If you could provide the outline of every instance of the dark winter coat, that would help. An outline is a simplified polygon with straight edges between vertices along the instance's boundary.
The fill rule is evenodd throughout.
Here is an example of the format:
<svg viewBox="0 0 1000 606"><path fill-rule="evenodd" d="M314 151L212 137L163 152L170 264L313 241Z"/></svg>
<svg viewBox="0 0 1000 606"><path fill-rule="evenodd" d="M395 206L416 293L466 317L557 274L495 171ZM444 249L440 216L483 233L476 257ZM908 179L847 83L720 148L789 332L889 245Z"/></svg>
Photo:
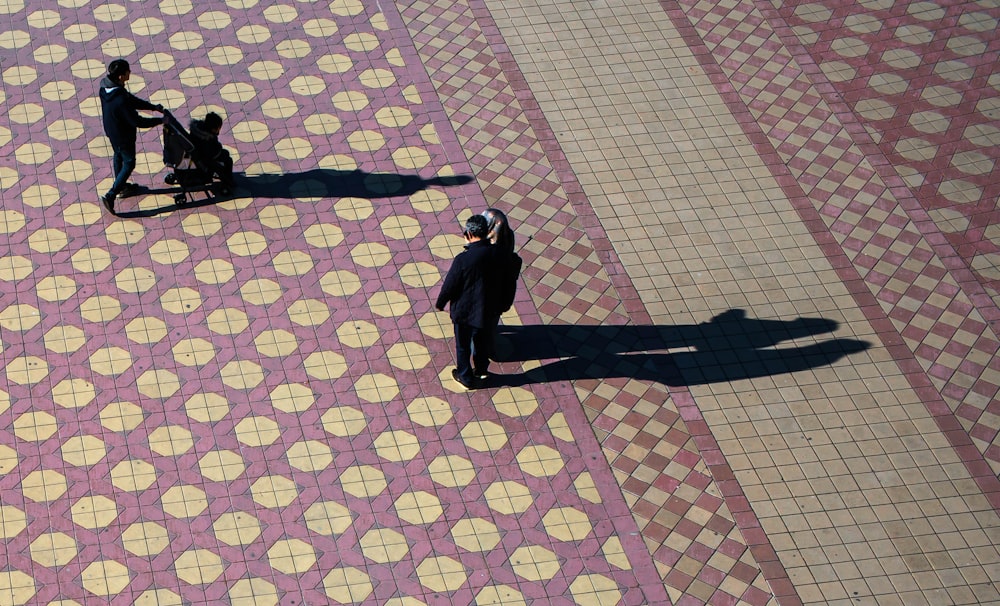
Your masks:
<svg viewBox="0 0 1000 606"><path fill-rule="evenodd" d="M100 98L102 103L103 121L105 132L114 147L130 147L134 148L137 136L137 129L154 127L161 123L161 118L145 117L138 115L137 110L158 111L160 107L133 95L121 85L105 76L100 83Z"/></svg>
<svg viewBox="0 0 1000 606"><path fill-rule="evenodd" d="M192 120L189 127L192 142L195 146L196 152L200 158L206 161L215 161L219 159L225 151L216 134L210 131L205 125L203 120Z"/></svg>
<svg viewBox="0 0 1000 606"><path fill-rule="evenodd" d="M492 325L493 319L501 313L500 291L502 282L496 279L497 275L505 270L497 248L484 239L467 244L463 252L456 256L446 276L436 303L436 308L442 310L450 303L450 317L454 322L480 328Z"/></svg>

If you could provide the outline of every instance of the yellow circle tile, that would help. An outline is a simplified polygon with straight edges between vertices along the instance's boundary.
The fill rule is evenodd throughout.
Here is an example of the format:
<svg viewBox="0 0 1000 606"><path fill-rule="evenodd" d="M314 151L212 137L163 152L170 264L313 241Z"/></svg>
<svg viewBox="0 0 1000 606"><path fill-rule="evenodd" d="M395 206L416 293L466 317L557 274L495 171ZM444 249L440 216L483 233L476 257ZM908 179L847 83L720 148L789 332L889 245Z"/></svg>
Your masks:
<svg viewBox="0 0 1000 606"><path fill-rule="evenodd" d="M624 570L628 570L633 569L619 538L613 535L606 541L602 547L602 554L609 563L618 568Z"/></svg>
<svg viewBox="0 0 1000 606"><path fill-rule="evenodd" d="M338 503L330 501L319 501L310 506L304 513L304 517L307 527L314 532L322 535L333 536L341 534L351 527L353 523L353 516L349 509Z"/></svg>
<svg viewBox="0 0 1000 606"><path fill-rule="evenodd" d="M13 169L6 167L0 167L0 189L8 189L16 185L19 180L19 174Z"/></svg>
<svg viewBox="0 0 1000 606"><path fill-rule="evenodd" d="M217 334L226 335L233 335L241 333L246 330L249 325L249 319L246 313L238 309L232 308L220 308L210 313L205 319L209 329Z"/></svg>
<svg viewBox="0 0 1000 606"><path fill-rule="evenodd" d="M411 123L413 119L412 113L405 107L392 106L380 109L375 113L375 117L378 122L384 126L392 128L397 128L405 126Z"/></svg>
<svg viewBox="0 0 1000 606"><path fill-rule="evenodd" d="M485 552L490 551L498 545L502 537L497 527L487 520L479 518L460 519L451 529L451 535L456 545L469 551L478 552Z"/></svg>
<svg viewBox="0 0 1000 606"><path fill-rule="evenodd" d="M399 430L381 433L373 442L374 446L378 455L384 459L396 462L403 462L412 460L420 451L420 447L419 440L413 435L405 431Z"/></svg>
<svg viewBox="0 0 1000 606"><path fill-rule="evenodd" d="M185 314L196 310L201 306L202 302L200 294L196 291L192 289L184 287L179 287L166 290L161 296L159 300L162 307L166 312L177 314Z"/></svg>
<svg viewBox="0 0 1000 606"><path fill-rule="evenodd" d="M14 157L19 163L26 164L41 164L47 162L53 155L52 149L47 145L39 143L29 143L17 147L14 151Z"/></svg>
<svg viewBox="0 0 1000 606"><path fill-rule="evenodd" d="M354 51L361 52L366 52L371 51L379 46L379 40L375 35L365 32L360 32L345 36L343 41L345 46Z"/></svg>
<svg viewBox="0 0 1000 606"><path fill-rule="evenodd" d="M324 72L334 74L340 74L345 73L351 70L353 66L353 62L348 56L341 54L328 54L319 58L316 63L318 68Z"/></svg>
<svg viewBox="0 0 1000 606"><path fill-rule="evenodd" d="M394 215L385 219L380 225L383 232L387 237L398 240L410 240L417 236L421 233L421 228L419 222L410 217Z"/></svg>
<svg viewBox="0 0 1000 606"><path fill-rule="evenodd" d="M96 273L105 270L111 263L111 259L110 255L106 250L97 248L82 248L71 256L71 261L75 269L80 272Z"/></svg>
<svg viewBox="0 0 1000 606"><path fill-rule="evenodd" d="M542 519L545 530L548 534L561 541L581 541L591 533L592 526L588 517L584 513L569 507L561 507L549 510Z"/></svg>
<svg viewBox="0 0 1000 606"><path fill-rule="evenodd" d="M269 330L261 332L254 340L254 344L259 353L267 357L283 357L288 355L295 351L298 347L298 342L293 334L284 330L279 329L277 330Z"/></svg>
<svg viewBox="0 0 1000 606"><path fill-rule="evenodd" d="M550 419L546 425L553 435L561 440L574 443L575 439L563 413L555 413Z"/></svg>
<svg viewBox="0 0 1000 606"><path fill-rule="evenodd" d="M392 153L392 159L397 166L404 169L417 170L427 166L432 161L429 153L423 149L418 147L403 147L396 150Z"/></svg>
<svg viewBox="0 0 1000 606"><path fill-rule="evenodd" d="M148 439L150 450L162 456L178 456L187 452L194 446L194 442L191 432L185 428L177 425L165 425L157 428L149 434Z"/></svg>
<svg viewBox="0 0 1000 606"><path fill-rule="evenodd" d="M7 363L6 370L7 379L11 382L22 385L31 385L39 383L48 375L49 369L48 364L42 359L32 356L25 356L12 359Z"/></svg>
<svg viewBox="0 0 1000 606"><path fill-rule="evenodd" d="M87 435L68 438L62 445L60 450L62 458L69 464L79 467L83 467L93 465L101 461L107 455L107 449L105 443L101 440L95 437Z"/></svg>
<svg viewBox="0 0 1000 606"><path fill-rule="evenodd" d="M341 604L350 604L362 602L373 592L373 586L369 576L361 570L353 567L334 568L324 577L323 582L325 593L332 599Z"/></svg>
<svg viewBox="0 0 1000 606"><path fill-rule="evenodd" d="M215 80L215 74L212 70L202 67L192 67L181 71L179 75L180 82L186 87L193 89L198 89L213 84ZM194 38L192 37L188 39L193 42ZM202 44L199 39L198 45Z"/></svg>
<svg viewBox="0 0 1000 606"><path fill-rule="evenodd" d="M315 299L300 299L292 303L288 308L288 316L293 323L302 326L317 326L325 322L330 316L329 309L326 304L319 300Z"/></svg>
<svg viewBox="0 0 1000 606"><path fill-rule="evenodd" d="M205 549L193 549L184 552L174 561L174 567L177 577L186 582L193 585L199 585L211 583L221 576L225 568L222 559L216 554Z"/></svg>
<svg viewBox="0 0 1000 606"><path fill-rule="evenodd" d="M399 518L412 524L429 524L435 522L443 513L443 509L438 498L433 495L424 491L415 491L401 494L393 504Z"/></svg>
<svg viewBox="0 0 1000 606"><path fill-rule="evenodd" d="M48 253L57 252L63 249L69 241L64 231L56 229L39 229L28 236L28 245L34 252Z"/></svg>
<svg viewBox="0 0 1000 606"><path fill-rule="evenodd" d="M91 368L94 372L103 376L116 376L129 369L132 365L133 361L128 351L117 347L106 347L98 350L89 357L88 361Z"/></svg>
<svg viewBox="0 0 1000 606"><path fill-rule="evenodd" d="M39 312L37 308L29 305L12 305L0 311L0 327L12 331L24 331L29 330L37 325L40 321Z"/></svg>
<svg viewBox="0 0 1000 606"><path fill-rule="evenodd" d="M303 120L303 124L309 133L317 135L331 135L339 131L342 125L341 121L337 116L330 114L321 114L312 114Z"/></svg>
<svg viewBox="0 0 1000 606"><path fill-rule="evenodd" d="M539 581L552 579L560 570L559 558L555 553L540 546L533 545L519 548L512 553L509 561L516 574L530 581Z"/></svg>
<svg viewBox="0 0 1000 606"><path fill-rule="evenodd" d="M223 383L234 389L240 389L244 390L251 389L263 382L264 378L264 373L262 368L253 362L245 361L235 361L228 363L221 369L220 373Z"/></svg>
<svg viewBox="0 0 1000 606"><path fill-rule="evenodd" d="M25 226L26 222L24 215L18 211L10 210L0 211L0 232L7 234L13 233L19 230Z"/></svg>
<svg viewBox="0 0 1000 606"><path fill-rule="evenodd" d="M188 245L181 241L174 239L166 239L157 242L150 246L149 251L150 256L153 261L161 264L170 265L176 264L185 260L189 257L190 251Z"/></svg>
<svg viewBox="0 0 1000 606"><path fill-rule="evenodd" d="M428 247L431 253L436 257L443 259L452 259L463 250L463 242L458 235L442 235L433 237L428 243Z"/></svg>
<svg viewBox="0 0 1000 606"><path fill-rule="evenodd" d="M79 499L71 508L71 516L75 524L84 528L94 530L106 527L119 516L116 503L106 497L98 495Z"/></svg>
<svg viewBox="0 0 1000 606"><path fill-rule="evenodd" d="M33 264L30 260L16 255L8 257L0 257L0 280L8 282L14 282L22 279L31 274L34 268Z"/></svg>
<svg viewBox="0 0 1000 606"><path fill-rule="evenodd" d="M0 445L0 475L4 475L10 473L15 468L16 468L19 462L18 452L8 446ZM6 408L0 404L0 408Z"/></svg>
<svg viewBox="0 0 1000 606"><path fill-rule="evenodd" d="M51 532L39 536L28 547L31 554L31 559L43 566L51 568L68 564L76 555L78 551L76 543L71 536L60 532Z"/></svg>
<svg viewBox="0 0 1000 606"><path fill-rule="evenodd" d="M33 52L33 58L40 63L53 64L63 62L69 55L67 48L60 45L43 45L36 48Z"/></svg>
<svg viewBox="0 0 1000 606"><path fill-rule="evenodd" d="M230 83L221 87L219 95L225 100L231 103L238 104L244 104L256 97L257 91L252 85L244 83Z"/></svg>
<svg viewBox="0 0 1000 606"><path fill-rule="evenodd" d="M267 249L268 244L266 240L262 235L252 232L238 232L228 238L226 242L229 249L233 254L240 256L251 256L259 254Z"/></svg>
<svg viewBox="0 0 1000 606"><path fill-rule="evenodd" d="M314 266L313 260L308 254L301 251L284 251L274 256L272 260L272 264L278 273L287 276L299 276L307 274L311 272Z"/></svg>
<svg viewBox="0 0 1000 606"><path fill-rule="evenodd" d="M187 234L202 237L212 235L221 230L222 226L221 220L218 217L204 213L200 213L187 216L182 222L182 227Z"/></svg>
<svg viewBox="0 0 1000 606"><path fill-rule="evenodd" d="M278 591L274 585L261 578L251 578L247 579L241 579L232 584L228 592L230 603L234 605L273 606L277 606L279 599Z"/></svg>
<svg viewBox="0 0 1000 606"><path fill-rule="evenodd" d="M240 41L247 44L259 44L268 41L271 37L271 33L269 29L262 25L247 25L237 29L236 34Z"/></svg>
<svg viewBox="0 0 1000 606"><path fill-rule="evenodd" d="M429 288L437 284L441 279L441 274L437 267L431 264L422 262L404 264L399 271L400 280L405 284L417 288Z"/></svg>
<svg viewBox="0 0 1000 606"><path fill-rule="evenodd" d="M441 592L454 591L461 587L468 579L467 571L461 563L451 558L443 556L425 558L416 568L418 579L421 585L435 591Z"/></svg>
<svg viewBox="0 0 1000 606"><path fill-rule="evenodd" d="M21 510L12 506L0 505L0 538L8 539L16 536L26 528L27 524L27 519L25 513Z"/></svg>
<svg viewBox="0 0 1000 606"><path fill-rule="evenodd" d="M50 414L43 411L35 411L33 412L27 412L19 416L14 420L13 425L14 434L19 438L26 441L39 442L46 440L58 431L58 425L55 417Z"/></svg>
<svg viewBox="0 0 1000 606"><path fill-rule="evenodd" d="M105 64L101 61L90 59L76 61L70 67L71 72L76 78L83 79L92 80L96 78L100 78L105 71Z"/></svg>
<svg viewBox="0 0 1000 606"><path fill-rule="evenodd" d="M435 458L428 466L428 470L433 481L444 486L455 488L467 486L476 478L476 471L470 461L458 455L448 455Z"/></svg>
<svg viewBox="0 0 1000 606"><path fill-rule="evenodd" d="M246 512L237 511L222 513L212 525L213 532L218 540L231 546L237 546L248 545L257 539L261 533L261 527L258 519Z"/></svg>
<svg viewBox="0 0 1000 606"><path fill-rule="evenodd" d="M298 220L298 214L294 208L287 205L278 204L268 206L261 210L257 217L262 225L275 229L286 229L294 225Z"/></svg>
<svg viewBox="0 0 1000 606"><path fill-rule="evenodd" d="M346 140L352 149L358 152L374 152L384 147L386 141L384 136L377 131L365 130L360 130L354 132L347 136Z"/></svg>
<svg viewBox="0 0 1000 606"><path fill-rule="evenodd" d="M230 66L242 62L244 57L243 53L239 48L232 46L219 46L209 50L207 54L209 60L218 65Z"/></svg>
<svg viewBox="0 0 1000 606"><path fill-rule="evenodd" d="M253 500L257 503L268 508L276 508L288 506L298 497L298 489L293 481L282 476L271 475L262 477L253 482L250 487Z"/></svg>
<svg viewBox="0 0 1000 606"><path fill-rule="evenodd" d="M414 423L426 427L440 426L449 422L453 416L453 412L450 406L445 400L432 396L418 398L414 400L408 405L406 409L410 419Z"/></svg>
<svg viewBox="0 0 1000 606"><path fill-rule="evenodd" d="M174 592L166 589L153 589L147 590L138 595L133 603L134 606L183 606L183 602L180 596Z"/></svg>
<svg viewBox="0 0 1000 606"><path fill-rule="evenodd" d="M356 435L363 431L367 425L367 421L364 415L360 410L347 406L336 406L331 408L322 415L321 419L324 429L328 432L339 437L346 437Z"/></svg>
<svg viewBox="0 0 1000 606"><path fill-rule="evenodd" d="M299 539L277 540L267 552L268 560L272 568L287 574L300 574L309 570L316 562L316 554L312 547L307 543Z"/></svg>
<svg viewBox="0 0 1000 606"><path fill-rule="evenodd" d="M499 605L508 606L527 606L527 602L521 592L509 585L496 585L486 586L477 593L475 597L475 606Z"/></svg>
<svg viewBox="0 0 1000 606"><path fill-rule="evenodd" d="M332 154L321 157L316 164L321 168L336 171L351 171L359 169L357 162L353 157L341 154Z"/></svg>
<svg viewBox="0 0 1000 606"><path fill-rule="evenodd" d="M330 3L329 8L333 14L340 16L355 16L361 14L364 9L363 3L359 0L334 0Z"/></svg>
<svg viewBox="0 0 1000 606"><path fill-rule="evenodd" d="M129 492L140 492L146 489L156 481L157 476L155 468L146 461L134 459L126 459L115 466L111 471L112 484L122 490Z"/></svg>
<svg viewBox="0 0 1000 606"><path fill-rule="evenodd" d="M226 482L234 480L240 476L245 470L245 465L242 458L237 453L226 450L217 450L215 451L210 451L199 460L199 467L202 475L211 480L219 482Z"/></svg>
<svg viewBox="0 0 1000 606"><path fill-rule="evenodd" d="M303 234L307 242L311 245L318 248L333 248L339 245L344 239L343 233L341 229L335 225L329 224L317 224L309 227Z"/></svg>
<svg viewBox="0 0 1000 606"><path fill-rule="evenodd" d="M587 574L578 576L570 585L569 589L573 596L574 601L582 606L610 606L620 603L622 594L614 580L599 574Z"/></svg>
<svg viewBox="0 0 1000 606"><path fill-rule="evenodd" d="M357 275L351 272L343 270L329 271L321 277L319 282L323 291L329 295L334 296L344 297L352 295L361 289L361 280Z"/></svg>
<svg viewBox="0 0 1000 606"><path fill-rule="evenodd" d="M86 320L97 323L104 322L110 322L119 316L122 310L121 304L115 299L109 296L97 296L86 299L80 306L80 312L82 317Z"/></svg>
<svg viewBox="0 0 1000 606"><path fill-rule="evenodd" d="M222 419L229 413L230 409L228 401L223 397L217 394L211 393L201 393L193 396L185 402L185 412L191 418L197 421L209 423L218 421Z"/></svg>
<svg viewBox="0 0 1000 606"><path fill-rule="evenodd" d="M564 467L564 463L559 452L548 446L540 445L538 446L527 446L519 452L516 459L521 469L529 475L536 477L550 477L557 474Z"/></svg>
<svg viewBox="0 0 1000 606"><path fill-rule="evenodd" d="M176 518L183 519L196 517L208 508L208 502L204 491L196 487L188 485L175 485L161 495L161 507L164 512Z"/></svg>
<svg viewBox="0 0 1000 606"><path fill-rule="evenodd" d="M396 317L404 315L410 310L411 306L410 302L404 293L396 291L380 291L372 294L368 301L369 307L374 314L383 317Z"/></svg>
<svg viewBox="0 0 1000 606"><path fill-rule="evenodd" d="M162 0L158 5L159 10L165 14L177 16L189 13L193 7L191 0Z"/></svg>
<svg viewBox="0 0 1000 606"><path fill-rule="evenodd" d="M197 20L200 27L204 29L217 30L226 29L232 23L232 19L228 13L220 11L214 11L210 10L199 15Z"/></svg>
<svg viewBox="0 0 1000 606"><path fill-rule="evenodd" d="M314 19L306 21L303 25L303 31L308 35L323 38L331 38L338 30L337 25L335 21L327 19Z"/></svg>
<svg viewBox="0 0 1000 606"><path fill-rule="evenodd" d="M105 231L105 235L109 242L123 246L135 244L142 240L145 235L145 229L142 224L134 221L118 221L110 225Z"/></svg>
<svg viewBox="0 0 1000 606"><path fill-rule="evenodd" d="M13 86L23 86L34 82L38 76L37 70L29 66L15 66L3 70L2 77L4 82Z"/></svg>
<svg viewBox="0 0 1000 606"><path fill-rule="evenodd" d="M528 509L533 502L530 490L522 484L511 481L499 481L493 483L484 491L484 495L490 508L502 514L522 513Z"/></svg>
<svg viewBox="0 0 1000 606"><path fill-rule="evenodd" d="M428 124L420 129L420 134L425 143L432 145L440 145L441 141L433 124Z"/></svg>
<svg viewBox="0 0 1000 606"><path fill-rule="evenodd" d="M314 440L306 440L292 444L286 453L290 466L301 471L310 472L320 471L328 467L334 461L331 449L322 442Z"/></svg>
<svg viewBox="0 0 1000 606"><path fill-rule="evenodd" d="M461 436L465 444L470 448L479 452L484 452L497 451L507 444L508 438L502 426L490 421L474 421L467 424L461 431Z"/></svg>
<svg viewBox="0 0 1000 606"><path fill-rule="evenodd" d="M294 77L289 83L289 89L296 94L309 96L313 96L323 92L326 88L326 84L322 79L315 76L307 75ZM309 142L305 142L307 146ZM311 151L311 144L309 148ZM279 150L279 157L281 155ZM298 156L300 158L305 156Z"/></svg>
<svg viewBox="0 0 1000 606"><path fill-rule="evenodd" d="M130 582L129 570L123 564L110 560L97 560L89 565L82 571L81 580L84 587L92 593L101 596L109 596L119 594Z"/></svg>
<svg viewBox="0 0 1000 606"><path fill-rule="evenodd" d="M278 410L289 413L296 413L306 411L315 403L316 399L314 392L306 385L295 383L277 385L269 394L270 401L273 407Z"/></svg>
<svg viewBox="0 0 1000 606"><path fill-rule="evenodd" d="M102 212L98 205L93 203L78 203L68 205L63 212L63 219L67 224L77 226L83 226L92 225L101 220Z"/></svg>
<svg viewBox="0 0 1000 606"><path fill-rule="evenodd" d="M574 487L577 492L583 499L596 504L602 502L602 498L589 472L585 472L580 474L574 482Z"/></svg>
<svg viewBox="0 0 1000 606"><path fill-rule="evenodd" d="M49 276L38 281L35 285L36 292L41 299L52 302L59 301L64 301L75 295L78 289L76 282L65 276Z"/></svg>
<svg viewBox="0 0 1000 606"><path fill-rule="evenodd" d="M272 420L265 417L256 416L244 418L234 428L236 433L237 439L246 446L258 447L272 444L279 438L281 433L278 424Z"/></svg>
<svg viewBox="0 0 1000 606"><path fill-rule="evenodd" d="M147 557L161 553L169 543L169 536L166 529L160 524L153 522L133 523L122 532L121 536L123 545L126 550L134 555L141 557Z"/></svg>
<svg viewBox="0 0 1000 606"><path fill-rule="evenodd" d="M261 104L261 110L266 116L276 119L286 119L294 115L298 112L299 108L298 104L293 100L285 98L277 98L275 99L269 99Z"/></svg>
<svg viewBox="0 0 1000 606"><path fill-rule="evenodd" d="M391 401L399 395L399 386L394 378L381 373L374 373L359 377L354 386L356 393L360 399L373 403L382 403Z"/></svg>
<svg viewBox="0 0 1000 606"><path fill-rule="evenodd" d="M9 571L0 571L0 594L8 598L10 606L20 606L27 603L36 593L36 589L35 580L30 576L18 570L13 570Z"/></svg>
<svg viewBox="0 0 1000 606"><path fill-rule="evenodd" d="M396 343L387 351L386 355L391 365L404 370L416 370L426 367L430 362L430 356L426 347L417 343L410 342Z"/></svg>
<svg viewBox="0 0 1000 606"><path fill-rule="evenodd" d="M220 259L213 259L200 262L194 268L195 277L200 281L206 284L223 284L232 279L235 275L235 270L233 265L227 261Z"/></svg>
<svg viewBox="0 0 1000 606"><path fill-rule="evenodd" d="M383 492L387 486L384 474L377 468L367 465L349 467L342 472L339 479L344 492L359 498L369 498L374 497Z"/></svg>
<svg viewBox="0 0 1000 606"><path fill-rule="evenodd" d="M175 361L184 366L192 367L197 366L201 366L211 361L216 355L216 350L213 344L205 339L197 338L183 340L177 343L171 350Z"/></svg>
<svg viewBox="0 0 1000 606"><path fill-rule="evenodd" d="M309 376L322 380L332 380L340 377L346 372L347 366L344 357L338 353L329 351L319 351L309 355L304 361L304 367Z"/></svg>
<svg viewBox="0 0 1000 606"><path fill-rule="evenodd" d="M101 425L112 431L123 432L132 430L139 425L143 421L144 417L142 409L134 404L127 402L114 402L103 408L100 414Z"/></svg>
<svg viewBox="0 0 1000 606"><path fill-rule="evenodd" d="M370 216L374 213L374 207L371 201L364 198L346 197L341 199L333 205L335 213L343 220L362 221Z"/></svg>
<svg viewBox="0 0 1000 606"><path fill-rule="evenodd" d="M512 388L500 388L493 396L492 401L497 411L504 415L511 417L519 417L531 415L538 407L538 402L534 395L529 391L523 388L516 387Z"/></svg>
<svg viewBox="0 0 1000 606"><path fill-rule="evenodd" d="M405 536L391 529L372 529L365 533L359 540L359 544L365 557L375 562L382 564L401 561L407 556L409 549Z"/></svg>
<svg viewBox="0 0 1000 606"><path fill-rule="evenodd" d="M356 264L366 267L380 267L390 262L392 257L390 249L384 245L379 243L363 243L354 247L350 252L352 258Z"/></svg>
<svg viewBox="0 0 1000 606"><path fill-rule="evenodd" d="M256 121L249 120L239 122L233 125L231 129L231 134L236 141L247 143L257 143L263 141L269 137L270 132L266 124Z"/></svg>
<svg viewBox="0 0 1000 606"><path fill-rule="evenodd" d="M165 53L149 53L140 58L139 64L143 71L148 72L165 72L174 68L176 63L172 55Z"/></svg>
<svg viewBox="0 0 1000 606"><path fill-rule="evenodd" d="M53 470L42 469L32 472L23 478L20 486L23 496L28 499L39 503L55 501L64 495L68 487L65 476Z"/></svg>
<svg viewBox="0 0 1000 606"><path fill-rule="evenodd" d="M180 382L177 376L173 372L166 370L153 370L142 373L136 380L135 385L140 393L150 398L167 399L180 389Z"/></svg>

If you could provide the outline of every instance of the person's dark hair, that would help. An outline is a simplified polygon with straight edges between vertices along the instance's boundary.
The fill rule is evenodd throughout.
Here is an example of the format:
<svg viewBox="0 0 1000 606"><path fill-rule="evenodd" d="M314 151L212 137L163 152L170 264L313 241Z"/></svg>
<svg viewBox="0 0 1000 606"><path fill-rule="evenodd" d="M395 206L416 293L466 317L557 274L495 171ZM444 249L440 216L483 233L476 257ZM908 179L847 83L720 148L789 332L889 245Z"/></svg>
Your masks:
<svg viewBox="0 0 1000 606"><path fill-rule="evenodd" d="M486 218L480 215L473 215L466 220L465 227L465 233L469 234L472 237L482 239L486 237L488 233L488 224Z"/></svg>
<svg viewBox="0 0 1000 606"><path fill-rule="evenodd" d="M487 233L492 243L500 246L502 250L509 252L513 252L514 248L514 234L510 226L506 215L501 210L494 208L489 208L483 212L483 216L487 221L488 229Z"/></svg>
<svg viewBox="0 0 1000 606"><path fill-rule="evenodd" d="M213 131L217 129L220 129L223 123L223 118L214 112L209 112L205 117L204 122L203 120L205 126L208 130Z"/></svg>
<svg viewBox="0 0 1000 606"><path fill-rule="evenodd" d="M108 75L112 80L116 80L126 73L130 71L129 63L123 59L116 59L111 62L108 67Z"/></svg>

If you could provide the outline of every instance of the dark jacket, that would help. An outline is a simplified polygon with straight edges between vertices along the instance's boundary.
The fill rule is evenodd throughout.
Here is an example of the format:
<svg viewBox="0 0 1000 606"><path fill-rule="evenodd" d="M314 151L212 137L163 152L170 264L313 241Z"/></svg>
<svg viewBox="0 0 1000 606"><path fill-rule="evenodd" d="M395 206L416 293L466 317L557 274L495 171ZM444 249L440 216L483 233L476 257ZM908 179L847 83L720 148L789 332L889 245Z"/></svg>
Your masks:
<svg viewBox="0 0 1000 606"><path fill-rule="evenodd" d="M161 118L145 117L138 115L137 110L158 111L160 107L150 103L131 94L123 87L106 76L101 80L99 93L102 104L103 121L105 132L113 146L135 146L138 128L149 128L161 124Z"/></svg>
<svg viewBox="0 0 1000 606"><path fill-rule="evenodd" d="M463 252L456 256L446 276L436 303L436 309L443 310L446 305L450 303L450 317L454 322L480 328L492 325L494 317L500 314L500 289L502 282L496 279L497 274L505 270L496 248L485 239L468 244Z"/></svg>
<svg viewBox="0 0 1000 606"><path fill-rule="evenodd" d="M195 145L196 152L200 158L206 161L214 161L219 159L225 151L216 134L210 131L205 125L203 120L191 120L189 129L193 144Z"/></svg>

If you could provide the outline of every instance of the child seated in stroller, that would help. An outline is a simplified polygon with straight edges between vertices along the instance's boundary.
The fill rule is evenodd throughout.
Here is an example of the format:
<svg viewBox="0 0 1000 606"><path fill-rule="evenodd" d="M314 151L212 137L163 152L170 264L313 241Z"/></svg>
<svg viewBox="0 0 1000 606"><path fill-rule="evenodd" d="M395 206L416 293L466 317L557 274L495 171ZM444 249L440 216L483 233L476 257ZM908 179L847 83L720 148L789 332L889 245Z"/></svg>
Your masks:
<svg viewBox="0 0 1000 606"><path fill-rule="evenodd" d="M220 193L224 195L230 194L234 186L233 171L233 161L228 151L223 147L218 138L222 128L223 118L214 112L209 112L203 120L192 119L189 127L192 142L195 148L194 152L202 166L210 167L221 183Z"/></svg>

